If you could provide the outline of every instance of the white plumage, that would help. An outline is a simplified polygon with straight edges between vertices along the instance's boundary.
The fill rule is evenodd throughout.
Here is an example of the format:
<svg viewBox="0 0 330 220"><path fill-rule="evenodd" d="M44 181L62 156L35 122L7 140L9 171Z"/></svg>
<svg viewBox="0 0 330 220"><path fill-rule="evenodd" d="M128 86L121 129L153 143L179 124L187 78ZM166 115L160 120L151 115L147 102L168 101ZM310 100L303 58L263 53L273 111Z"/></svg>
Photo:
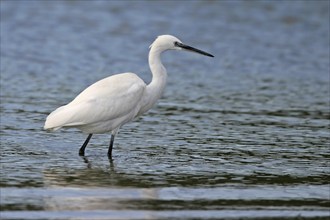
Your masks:
<svg viewBox="0 0 330 220"><path fill-rule="evenodd" d="M141 100L145 92L146 84L136 75L132 73L123 73L117 75L111 76L101 80L91 85L78 95L72 102L53 111L47 118L44 129L49 129L56 130L62 127L76 127L80 129L85 133L103 133L116 130L121 125L131 120L136 116L140 109L142 104Z"/></svg>
<svg viewBox="0 0 330 220"><path fill-rule="evenodd" d="M75 99L66 105L59 107L48 116L43 129L52 130L56 130L62 127L75 127L90 135L89 136L79 151L80 155L84 155L84 151L93 133L105 133L110 132L112 136L107 156L111 157L112 148L114 137L121 126L137 117L151 108L160 97L165 87L167 76L166 70L162 64L160 58L161 52L172 49L193 51L205 55L213 57L212 55L202 51L183 44L180 40L173 36L169 35L162 35L155 40L150 47L149 58L149 64L153 76L150 84L146 85L143 80L133 73L122 73L105 78L93 84L80 93Z"/></svg>

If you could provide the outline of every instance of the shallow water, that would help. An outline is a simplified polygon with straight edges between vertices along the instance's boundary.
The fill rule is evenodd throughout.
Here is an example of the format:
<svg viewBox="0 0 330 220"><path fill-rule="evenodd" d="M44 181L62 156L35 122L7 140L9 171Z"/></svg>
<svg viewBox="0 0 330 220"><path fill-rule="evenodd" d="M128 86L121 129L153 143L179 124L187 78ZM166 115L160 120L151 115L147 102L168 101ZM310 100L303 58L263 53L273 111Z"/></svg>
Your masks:
<svg viewBox="0 0 330 220"><path fill-rule="evenodd" d="M92 2L68 1L1 1L1 184L1 219L239 219L327 219L329 215L329 141L329 122L330 116L329 95L329 1L301 1L207 1L179 2L97 1ZM182 52L168 52L163 57L169 74L168 85L164 96L152 110L137 120L124 126L116 138L112 162L106 156L109 135L94 135L84 157L78 157L78 150L86 136L73 129L50 133L42 130L45 117L55 108L68 102L86 86L113 73L134 71L148 82L150 78L147 62L148 46L157 35L166 33L176 35L185 42L215 55L215 59Z"/></svg>

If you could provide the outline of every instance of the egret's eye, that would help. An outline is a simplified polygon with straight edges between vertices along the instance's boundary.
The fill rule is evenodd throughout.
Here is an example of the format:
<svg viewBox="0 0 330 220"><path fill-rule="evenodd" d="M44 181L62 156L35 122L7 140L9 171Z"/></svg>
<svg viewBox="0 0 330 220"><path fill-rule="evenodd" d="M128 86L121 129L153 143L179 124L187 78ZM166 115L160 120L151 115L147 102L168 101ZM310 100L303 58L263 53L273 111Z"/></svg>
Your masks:
<svg viewBox="0 0 330 220"><path fill-rule="evenodd" d="M177 41L173 43L175 44L174 45L177 47L183 48L185 45Z"/></svg>

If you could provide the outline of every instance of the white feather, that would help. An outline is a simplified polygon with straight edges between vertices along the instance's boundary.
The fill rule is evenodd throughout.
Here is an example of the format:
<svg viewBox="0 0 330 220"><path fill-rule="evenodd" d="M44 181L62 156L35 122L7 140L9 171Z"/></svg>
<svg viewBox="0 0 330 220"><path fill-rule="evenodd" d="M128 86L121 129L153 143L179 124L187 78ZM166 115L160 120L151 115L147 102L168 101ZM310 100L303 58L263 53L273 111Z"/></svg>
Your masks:
<svg viewBox="0 0 330 220"><path fill-rule="evenodd" d="M124 73L112 76L111 76L101 80L91 85L78 95L72 102L57 109L48 116L45 123L44 129L51 130L56 130L62 127L80 127L80 129L87 133L103 133L111 131L120 125L133 119L141 108L140 101L145 91L146 85L138 76L132 73ZM110 121L112 125L102 126L98 126L99 122L103 124Z"/></svg>

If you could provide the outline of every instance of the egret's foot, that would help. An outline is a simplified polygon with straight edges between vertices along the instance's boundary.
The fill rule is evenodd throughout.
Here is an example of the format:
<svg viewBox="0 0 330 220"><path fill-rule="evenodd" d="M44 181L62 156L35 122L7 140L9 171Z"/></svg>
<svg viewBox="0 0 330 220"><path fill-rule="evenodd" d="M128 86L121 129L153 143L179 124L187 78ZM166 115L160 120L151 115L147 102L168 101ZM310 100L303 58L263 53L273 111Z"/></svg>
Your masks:
<svg viewBox="0 0 330 220"><path fill-rule="evenodd" d="M84 143L79 150L79 156L84 156L85 154L85 149L87 145L93 134L89 134L87 138Z"/></svg>
<svg viewBox="0 0 330 220"><path fill-rule="evenodd" d="M80 149L79 152L79 156L85 156L85 152Z"/></svg>
<svg viewBox="0 0 330 220"><path fill-rule="evenodd" d="M87 168L92 168L92 164L90 162L87 157L80 155L84 162L85 163L87 164Z"/></svg>
<svg viewBox="0 0 330 220"><path fill-rule="evenodd" d="M111 135L110 144L109 143L108 154L108 158L112 160L112 152L113 146L115 135Z"/></svg>
<svg viewBox="0 0 330 220"><path fill-rule="evenodd" d="M111 146L108 150L107 154L108 158L108 159L112 161L112 148Z"/></svg>

